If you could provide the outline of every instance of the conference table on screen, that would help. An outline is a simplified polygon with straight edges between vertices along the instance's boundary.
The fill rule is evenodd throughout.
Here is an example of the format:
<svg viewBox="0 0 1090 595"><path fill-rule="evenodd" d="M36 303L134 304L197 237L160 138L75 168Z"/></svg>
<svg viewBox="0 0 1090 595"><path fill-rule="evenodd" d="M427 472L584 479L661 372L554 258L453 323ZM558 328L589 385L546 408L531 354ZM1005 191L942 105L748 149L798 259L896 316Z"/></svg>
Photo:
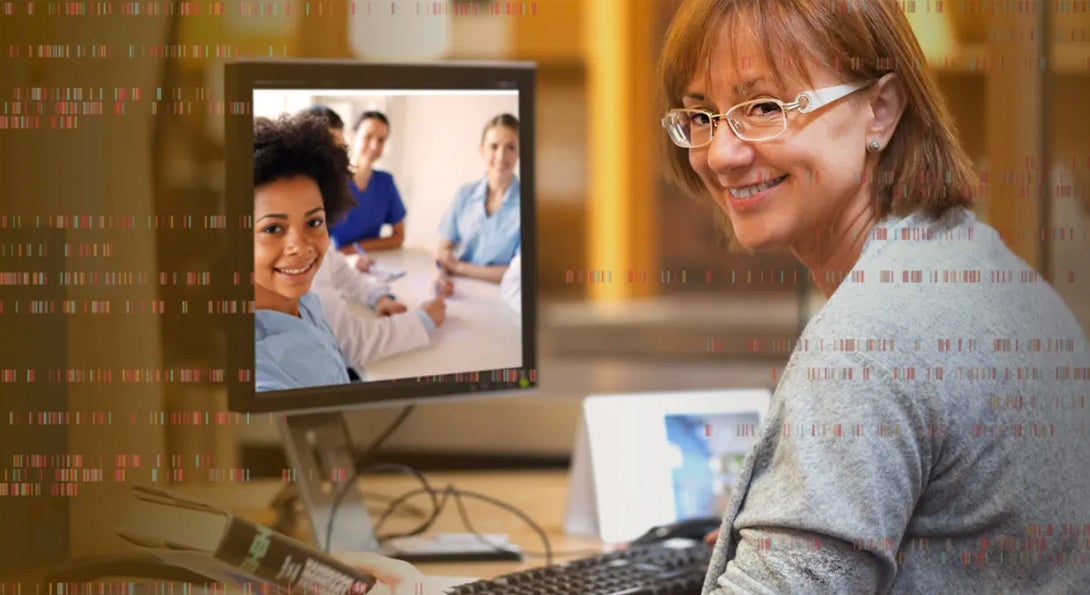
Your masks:
<svg viewBox="0 0 1090 595"><path fill-rule="evenodd" d="M464 277L454 277L454 294L446 299L446 319L432 334L429 346L369 363L365 372L365 380L381 380L461 373L475 371L518 368L522 366L522 348L521 317L502 299L499 284ZM368 253L383 269L405 269L406 275L389 283L391 292L412 311L423 302L435 297L434 276L436 269L434 253L423 248L404 248L399 250L375 251ZM353 307L353 311L359 316L375 316L362 307Z"/></svg>

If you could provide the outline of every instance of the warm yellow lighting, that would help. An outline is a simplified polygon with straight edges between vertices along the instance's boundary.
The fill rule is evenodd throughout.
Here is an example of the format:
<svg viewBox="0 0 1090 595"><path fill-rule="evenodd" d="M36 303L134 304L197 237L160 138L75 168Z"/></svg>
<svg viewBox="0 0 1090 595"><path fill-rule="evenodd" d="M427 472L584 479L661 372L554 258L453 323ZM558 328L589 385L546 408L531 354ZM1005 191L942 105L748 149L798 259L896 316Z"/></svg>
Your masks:
<svg viewBox="0 0 1090 595"><path fill-rule="evenodd" d="M941 63L956 56L958 51L958 46L953 27L947 12L933 12L927 9L932 7L931 3L918 2L914 11L906 11L905 13L910 25L918 40L925 56L931 64Z"/></svg>
<svg viewBox="0 0 1090 595"><path fill-rule="evenodd" d="M653 133L657 133L647 97L652 84L648 73L653 69L649 41L652 4L627 0L595 0L584 4L584 26L587 60L588 122L588 221L587 269L604 272L604 280L593 282L589 287L589 296L596 301L610 301L650 294L655 290L650 284L629 282L629 274L642 278L648 276L656 261L654 253L658 248L653 215L655 210Z"/></svg>
<svg viewBox="0 0 1090 595"><path fill-rule="evenodd" d="M628 85L624 46L624 19L618 17L622 9L617 1L604 0L583 5L588 12L587 26L590 114L589 143L592 167L588 170L590 186L588 206L592 226L588 244L588 268L622 270L628 266L627 257L630 253L624 228L624 203L619 198L627 193L629 180L619 159L628 143L628 127L622 125L622 119L614 115L617 108L626 104L622 95ZM595 299L615 299L624 295L622 274L615 274L612 283L593 284L590 293Z"/></svg>

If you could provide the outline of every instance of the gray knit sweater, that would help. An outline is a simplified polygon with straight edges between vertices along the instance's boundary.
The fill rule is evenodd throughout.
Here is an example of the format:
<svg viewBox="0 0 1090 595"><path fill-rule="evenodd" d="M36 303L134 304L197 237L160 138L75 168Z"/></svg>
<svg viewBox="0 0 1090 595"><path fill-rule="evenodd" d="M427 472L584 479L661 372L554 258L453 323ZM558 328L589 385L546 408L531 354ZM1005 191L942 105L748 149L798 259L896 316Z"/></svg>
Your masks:
<svg viewBox="0 0 1090 595"><path fill-rule="evenodd" d="M935 222L919 215L885 221L871 231L857 265L803 332L785 369L725 515L703 593L1090 593L1090 348L1079 324L1051 287L1006 248L994 230L959 208Z"/></svg>

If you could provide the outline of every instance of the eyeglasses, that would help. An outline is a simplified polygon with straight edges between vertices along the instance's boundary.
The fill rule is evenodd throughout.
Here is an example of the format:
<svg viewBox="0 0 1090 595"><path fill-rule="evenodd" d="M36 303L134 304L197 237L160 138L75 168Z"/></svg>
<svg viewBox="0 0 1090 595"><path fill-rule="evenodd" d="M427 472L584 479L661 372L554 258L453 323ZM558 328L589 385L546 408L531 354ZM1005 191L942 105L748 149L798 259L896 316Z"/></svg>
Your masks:
<svg viewBox="0 0 1090 595"><path fill-rule="evenodd" d="M812 112L869 85L871 83L848 83L799 93L790 104L774 98L762 98L741 103L720 114L715 114L709 110L697 108L679 108L668 110L661 122L673 143L682 148L697 148L710 144L719 120L724 119L738 138L744 141L757 142L771 140L783 134L788 126L787 113L794 110L804 113Z"/></svg>

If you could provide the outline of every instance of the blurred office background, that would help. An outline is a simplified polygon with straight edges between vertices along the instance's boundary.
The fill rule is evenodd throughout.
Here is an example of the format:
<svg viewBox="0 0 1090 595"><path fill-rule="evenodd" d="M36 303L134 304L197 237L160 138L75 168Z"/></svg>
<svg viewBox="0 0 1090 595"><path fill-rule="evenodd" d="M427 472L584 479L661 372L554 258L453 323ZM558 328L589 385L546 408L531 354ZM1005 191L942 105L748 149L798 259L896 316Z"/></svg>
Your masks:
<svg viewBox="0 0 1090 595"><path fill-rule="evenodd" d="M677 0L542 0L522 2L451 0L445 16L418 15L397 25L417 28L428 44L385 45L423 59L512 59L537 61L536 134L540 392L531 397L421 405L386 446L402 460L427 466L564 465L570 452L580 400L585 394L773 385L806 316L821 304L790 255L729 253L712 210L662 182L655 144L662 133L654 101L653 65ZM1069 2L1038 3L1048 12L1004 12L998 2L946 2L944 13L928 12L939 3L916 1L912 21L960 126L964 146L983 172L987 192L977 208L982 219L1003 230L1011 247L1045 276L1089 327L1090 121L1082 112L1090 91L1090 12L1072 12ZM118 118L63 137L44 133L20 146L6 166L42 175L22 178L26 197L39 187L60 193L79 188L86 213L186 214L218 211L223 195L223 117L202 108L201 101L222 97L222 58L213 53L166 60L12 62L2 79L17 85L100 85L102 80L125 80L134 87L180 89L181 105L149 117ZM311 2L312 11L285 11L279 2L253 2L248 13L135 19L28 19L10 32L13 45L61 39L115 43L266 47L277 57L356 58L375 49L366 22L349 27L348 2ZM192 423L128 424L121 433L74 425L64 437L72 452L163 454L162 466L187 482L210 482L209 469L245 468L278 476L283 463L271 416L233 417L224 425L197 416ZM221 350L213 318L169 314L102 329L88 317L73 317L69 325L69 366L116 365L120 357L162 368L207 368ZM110 385L67 385L69 410L200 412L224 411L227 400L217 384L164 383L113 391ZM206 272L217 262L222 245L194 230L124 238L109 269ZM185 284L125 289L124 297L204 304L216 290ZM398 412L375 410L352 414L352 429L361 444L367 444ZM60 147L66 167L64 185L30 160ZM89 489L72 507L101 513L114 505ZM73 552L93 552L99 545L93 533L71 531ZM41 207L45 213L71 212L72 202ZM95 289L67 288L69 300L95 294ZM435 3L401 2L409 10L426 10Z"/></svg>
<svg viewBox="0 0 1090 595"><path fill-rule="evenodd" d="M706 205L685 196L662 180L656 145L660 134L652 74L665 28L678 4L677 0L542 0L535 2L451 2L436 16L433 4L407 3L416 14L386 21L347 18L336 5L325 14L180 19L173 34L182 45L222 41L272 47L288 56L377 59L511 59L537 62L536 135L541 391L536 397L432 405L420 408L387 445L402 456L419 452L418 463L430 464L428 453L445 452L443 460L452 465L563 464L569 452L580 398L591 393L773 385L807 316L823 303L790 254L742 254L729 251L720 230L721 219ZM984 194L976 207L981 218L1002 230L1012 248L1054 284L1086 326L1090 321L1090 268L1086 266L1090 120L1079 116L1081 101L1090 95L1090 17L1054 2L1047 13L1007 12L997 3L947 3L941 14L933 3L918 2L909 17L958 121L963 144L982 172ZM184 116L163 121L160 163L167 163L157 209L191 210L194 199L212 207L220 199L221 117ZM256 473L277 472L282 464L271 419L259 418L243 426L167 431L169 451L214 453ZM221 83L221 61L212 59L174 60L171 75L179 86L209 87L216 96ZM207 247L160 242L157 251L162 270L200 266L214 254L200 254ZM205 388L165 389L167 407L199 411L222 406ZM383 427L396 412L377 410L353 415L352 427L363 440ZM165 359L196 366L210 345L166 344ZM374 30L399 30L402 39L429 39L429 44L384 45L373 37Z"/></svg>

